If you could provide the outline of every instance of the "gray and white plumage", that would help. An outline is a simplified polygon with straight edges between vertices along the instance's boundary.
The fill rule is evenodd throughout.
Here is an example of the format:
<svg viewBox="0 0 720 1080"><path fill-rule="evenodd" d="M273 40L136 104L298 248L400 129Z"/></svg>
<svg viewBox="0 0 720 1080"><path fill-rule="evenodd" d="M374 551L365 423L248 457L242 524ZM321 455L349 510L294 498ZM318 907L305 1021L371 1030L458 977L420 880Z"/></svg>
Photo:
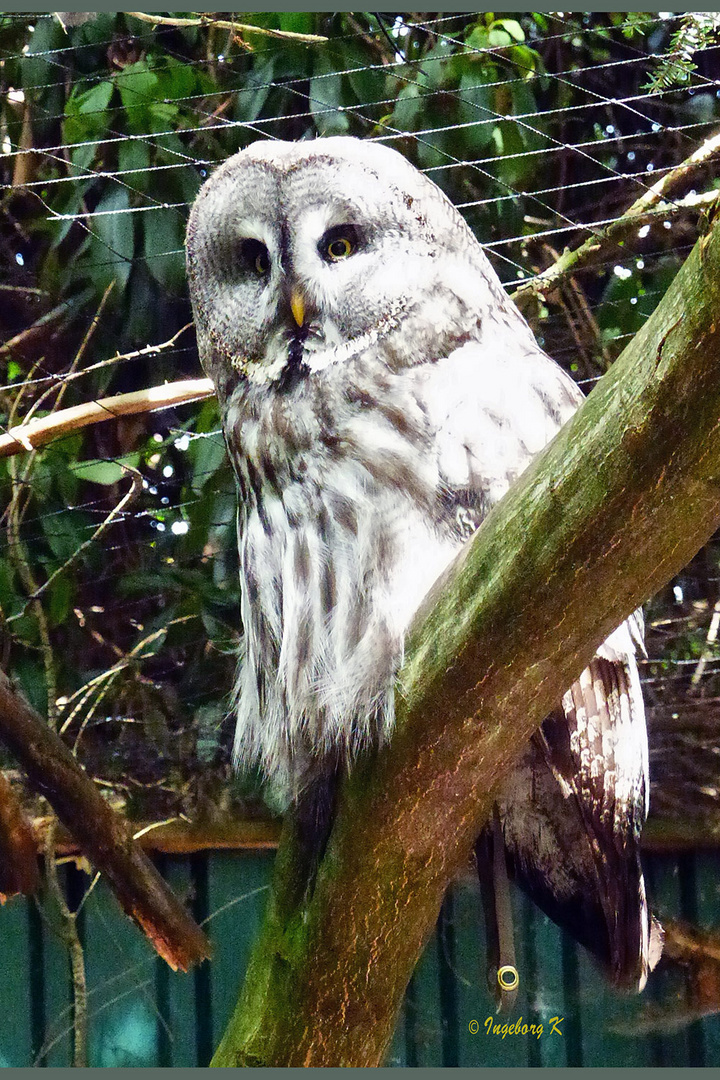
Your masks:
<svg viewBox="0 0 720 1080"><path fill-rule="evenodd" d="M404 635L424 596L486 514L583 400L577 386L542 350L504 291L475 237L442 192L392 149L345 137L308 143L257 142L222 165L202 189L191 213L187 239L188 273L202 363L216 385L227 444L240 489L239 535L244 651L237 684L236 756L256 765L294 797L324 771L387 739L393 728L393 679L402 660ZM616 981L641 988L647 975L650 934L637 846L647 807L647 743L634 650L642 632L633 618L608 637L592 664L548 719L497 798L508 855L517 877L552 915L567 923L604 960Z"/></svg>

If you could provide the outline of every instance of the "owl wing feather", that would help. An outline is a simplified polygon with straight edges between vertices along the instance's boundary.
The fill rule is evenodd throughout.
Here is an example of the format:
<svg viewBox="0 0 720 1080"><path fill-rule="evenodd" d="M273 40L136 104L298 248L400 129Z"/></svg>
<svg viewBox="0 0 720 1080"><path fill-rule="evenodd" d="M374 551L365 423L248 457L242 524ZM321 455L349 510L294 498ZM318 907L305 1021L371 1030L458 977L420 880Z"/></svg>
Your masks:
<svg viewBox="0 0 720 1080"><path fill-rule="evenodd" d="M511 776L503 784L497 797L509 866L514 878L539 906L597 956L616 984L641 990L662 945L658 926L649 923L639 852L639 834L647 812L647 748L644 709L635 656L637 646L642 647L642 615L637 612L605 640L592 660L545 721ZM451 505L476 527L491 507L582 402L583 395L569 377L539 349L522 319L520 329L510 313L497 332L487 331L487 340L467 345L437 365L446 396L444 401L438 383L427 407L435 413L440 482L452 492ZM457 386L464 397L460 403L447 398Z"/></svg>

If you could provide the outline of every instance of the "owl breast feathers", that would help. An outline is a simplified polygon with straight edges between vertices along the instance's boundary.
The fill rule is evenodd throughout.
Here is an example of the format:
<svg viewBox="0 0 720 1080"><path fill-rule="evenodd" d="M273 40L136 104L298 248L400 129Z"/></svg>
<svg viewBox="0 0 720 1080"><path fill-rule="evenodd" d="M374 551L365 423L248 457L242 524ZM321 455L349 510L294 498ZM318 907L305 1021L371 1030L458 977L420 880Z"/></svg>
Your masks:
<svg viewBox="0 0 720 1080"><path fill-rule="evenodd" d="M203 187L191 213L187 238L189 280L202 364L216 385L227 445L239 486L239 538L244 650L238 678L235 752L295 796L322 771L350 761L363 748L386 740L393 727L393 684L409 623L428 590L486 514L583 400L577 386L539 347L461 216L437 187L392 149L350 138L332 138L308 143L258 142L226 161ZM516 877L552 917L562 921L603 960L616 982L642 987L653 952L637 846L647 807L647 742L635 653L642 633L635 616L614 632L538 733L497 798L509 860Z"/></svg>

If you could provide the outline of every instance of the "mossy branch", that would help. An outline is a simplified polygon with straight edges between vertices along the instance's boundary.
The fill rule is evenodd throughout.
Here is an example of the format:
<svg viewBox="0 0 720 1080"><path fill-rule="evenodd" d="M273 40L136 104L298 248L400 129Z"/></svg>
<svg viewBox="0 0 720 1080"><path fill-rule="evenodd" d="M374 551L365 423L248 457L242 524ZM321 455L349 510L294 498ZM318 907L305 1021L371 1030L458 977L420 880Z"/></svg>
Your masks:
<svg viewBox="0 0 720 1080"><path fill-rule="evenodd" d="M633 203L627 211L575 249L565 250L553 265L516 289L511 297L524 313L539 297L551 295L565 277L595 264L607 256L610 251L617 250L634 230L657 217L675 213L682 209L701 211L713 205L720 193L714 189L700 194L690 194L678 202L667 202L668 194L681 183L687 183L720 152L720 133L709 138L685 160L664 174Z"/></svg>
<svg viewBox="0 0 720 1080"><path fill-rule="evenodd" d="M298 855L292 818L284 826L265 923L253 952L240 1000L213 1064L223 1066L375 1066L381 1062L393 1032L407 982L434 925L447 884L467 860L472 843L489 814L498 780L511 768L532 733L613 628L687 563L720 523L720 229L716 227L698 242L661 304L580 409L492 512L426 601L410 634L397 694L398 730L388 749L356 767L342 791L333 833L310 901L293 900Z"/></svg>

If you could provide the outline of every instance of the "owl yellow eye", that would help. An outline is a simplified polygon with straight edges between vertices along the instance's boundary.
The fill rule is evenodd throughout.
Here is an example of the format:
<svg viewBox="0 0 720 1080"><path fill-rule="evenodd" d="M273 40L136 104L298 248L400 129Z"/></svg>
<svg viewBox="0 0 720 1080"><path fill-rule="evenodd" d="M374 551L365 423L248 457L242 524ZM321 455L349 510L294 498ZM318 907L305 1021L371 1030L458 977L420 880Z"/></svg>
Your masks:
<svg viewBox="0 0 720 1080"><path fill-rule="evenodd" d="M323 235L318 244L318 252L323 260L330 263L340 261L355 253L362 245L362 237L358 229L355 225L346 222L331 228Z"/></svg>
<svg viewBox="0 0 720 1080"><path fill-rule="evenodd" d="M332 261L337 261L346 257L351 254L353 247L352 242L346 237L339 237L331 241L327 247L327 254Z"/></svg>
<svg viewBox="0 0 720 1080"><path fill-rule="evenodd" d="M265 276L268 272L270 268L270 256L267 247L259 241L254 239L246 239L242 245L242 253L244 265L252 272L260 276Z"/></svg>

